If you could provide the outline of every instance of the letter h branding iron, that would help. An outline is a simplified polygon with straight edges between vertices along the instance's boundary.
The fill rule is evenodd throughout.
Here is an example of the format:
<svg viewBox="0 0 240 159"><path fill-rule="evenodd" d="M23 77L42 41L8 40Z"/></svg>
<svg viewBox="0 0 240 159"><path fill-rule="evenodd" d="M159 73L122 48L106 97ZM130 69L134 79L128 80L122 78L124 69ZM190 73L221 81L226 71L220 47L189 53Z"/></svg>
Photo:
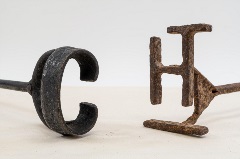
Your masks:
<svg viewBox="0 0 240 159"><path fill-rule="evenodd" d="M181 75L183 79L182 90L182 106L189 106L193 105L193 99L194 101L194 106L195 108L193 114L185 121L181 123L169 121L157 120L153 119L145 121L143 124L146 127L165 131L188 135L199 136L204 135L208 133L208 128L204 126L194 125L202 113L209 105L215 96L222 94L232 93L233 92L240 91L240 83L228 84L227 85L215 86L194 67L194 35L199 32L212 32L212 26L207 24L191 24L193 25L175 26L171 26L167 28L167 32L173 34L182 34L182 53L183 61L181 65L177 65L163 66L161 59L161 39L157 37L152 37L150 40L150 93L151 103L154 105L161 104L162 100L162 94L161 75L164 73L179 75Z"/></svg>

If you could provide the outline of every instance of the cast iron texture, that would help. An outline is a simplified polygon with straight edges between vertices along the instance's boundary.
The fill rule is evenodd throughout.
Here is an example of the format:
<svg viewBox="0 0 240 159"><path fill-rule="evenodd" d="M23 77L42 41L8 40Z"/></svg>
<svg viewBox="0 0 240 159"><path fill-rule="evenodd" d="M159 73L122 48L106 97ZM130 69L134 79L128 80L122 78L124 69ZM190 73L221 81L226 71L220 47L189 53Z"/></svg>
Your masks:
<svg viewBox="0 0 240 159"><path fill-rule="evenodd" d="M219 95L233 92L240 91L240 83L237 83L219 86L215 86L194 67L194 34L198 32L212 32L212 26L207 24L191 24L193 25L175 26L171 26L167 28L167 33L178 34L182 34L182 53L183 61L181 65L177 65L163 66L161 58L161 39L157 37L152 37L150 40L150 93L151 103L154 105L161 104L162 100L162 94L161 75L164 73L179 75L181 75L183 79L182 92L182 106L191 106L194 99L194 106L195 108L193 114L185 121L181 123L168 121L154 120L154 119L145 121L143 124L146 127L172 132L189 135L199 136L204 135L208 133L208 127L202 126L194 125L202 113L209 105L215 96Z"/></svg>
<svg viewBox="0 0 240 159"><path fill-rule="evenodd" d="M67 63L70 58L74 59L78 62L80 69L80 81L86 81L93 82L97 80L99 72L99 68L97 60L93 54L88 51L83 49L79 49L71 47L62 47L57 49L51 50L43 54L38 61L36 65L33 73L32 78L29 82L23 82L4 80L0 80L0 88L9 89L19 91L28 92L32 97L38 115L43 123L50 129L58 133L65 135L81 135L86 133L91 130L94 126L97 120L98 114L98 110L96 105L86 102L80 103L80 110L78 115L75 120L69 121L65 121L62 114L60 98L61 83L64 70Z"/></svg>

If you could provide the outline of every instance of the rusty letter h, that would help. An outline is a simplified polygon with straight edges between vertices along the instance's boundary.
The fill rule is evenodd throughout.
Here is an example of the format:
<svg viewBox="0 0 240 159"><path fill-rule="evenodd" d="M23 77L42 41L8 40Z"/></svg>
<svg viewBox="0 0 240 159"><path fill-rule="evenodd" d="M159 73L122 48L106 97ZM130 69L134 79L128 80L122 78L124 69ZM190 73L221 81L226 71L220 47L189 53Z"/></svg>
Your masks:
<svg viewBox="0 0 240 159"><path fill-rule="evenodd" d="M179 75L181 75L183 80L182 89L182 106L192 106L194 101L194 111L192 115L185 121L181 123L169 121L157 120L153 119L145 121L143 124L146 127L166 131L183 134L187 135L200 136L204 135L208 133L208 128L204 126L194 125L202 113L209 105L215 96L222 94L230 93L240 91L240 83L228 84L227 85L215 86L194 67L194 35L199 32L212 32L212 26L207 24L191 24L193 25L175 26L171 26L167 28L167 32L171 34L182 34L182 53L183 61L181 65L175 65L165 66L162 64L161 53L161 39L157 37L152 37L150 40L150 93L151 103L154 105L161 104L162 100L162 94L161 75L164 73Z"/></svg>

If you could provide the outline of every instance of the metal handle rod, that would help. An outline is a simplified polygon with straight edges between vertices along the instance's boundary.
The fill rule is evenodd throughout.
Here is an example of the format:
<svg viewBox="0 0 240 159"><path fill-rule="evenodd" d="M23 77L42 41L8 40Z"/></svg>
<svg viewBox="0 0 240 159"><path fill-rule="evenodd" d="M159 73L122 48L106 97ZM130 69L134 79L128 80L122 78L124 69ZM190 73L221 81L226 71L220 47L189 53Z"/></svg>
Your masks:
<svg viewBox="0 0 240 159"><path fill-rule="evenodd" d="M217 86L215 86L216 90L218 94L224 94L231 93L235 92L240 91L240 83L232 83L234 84L229 84Z"/></svg>
<svg viewBox="0 0 240 159"><path fill-rule="evenodd" d="M0 79L0 88L12 90L25 92L29 92L29 82L22 82L18 81L4 80Z"/></svg>

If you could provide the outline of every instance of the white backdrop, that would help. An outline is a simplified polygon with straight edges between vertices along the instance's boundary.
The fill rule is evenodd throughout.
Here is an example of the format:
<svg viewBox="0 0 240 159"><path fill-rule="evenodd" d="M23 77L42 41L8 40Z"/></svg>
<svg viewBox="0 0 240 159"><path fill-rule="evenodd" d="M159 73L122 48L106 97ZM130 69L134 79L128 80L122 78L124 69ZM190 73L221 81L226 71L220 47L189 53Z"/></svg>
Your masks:
<svg viewBox="0 0 240 159"><path fill-rule="evenodd" d="M27 81L31 79L32 73L38 58L46 51L63 46L70 46L87 49L93 53L99 61L100 69L99 79L93 83L79 82L79 68L74 60L68 63L64 76L63 85L80 86L95 86L91 88L87 87L81 89L64 87L61 95L62 109L66 120L75 118L79 110L77 106L80 101L86 101L96 104L99 109L99 116L95 127L87 134L78 138L67 138L55 133L44 126L39 119L34 109L31 97L26 93L4 90L0 90L1 101L0 124L0 158L44 158L48 156L59 159L64 158L156 158L215 158L219 159L234 158L239 158L240 137L239 133L240 127L239 123L240 119L238 94L227 95L214 99L210 106L201 117L197 124L209 127L210 132L204 138L197 138L144 128L142 122L150 118L177 121L182 121L190 115L194 107L185 108L181 106L181 89L169 88L163 91L163 104L155 107L151 105L149 97L149 37L154 36L160 36L162 40L162 49L163 63L167 65L172 64L180 64L182 60L181 35L175 35L167 34L167 26L199 23L205 23L213 25L213 31L209 33L200 33L195 35L195 67L215 85L240 82L240 47L239 43L240 35L240 1L234 0L121 0L84 0L0 0L0 79ZM169 75L163 75L163 86L181 86L181 76ZM118 88L114 87L104 88L96 86L148 86L146 87Z"/></svg>
<svg viewBox="0 0 240 159"><path fill-rule="evenodd" d="M143 1L135 0L130 0L113 1L107 0L97 1L89 0L85 1L73 0L44 0L40 1L34 0L0 0L0 78L24 81L30 80L35 64L40 56L46 51L55 48L63 46L70 46L87 49L95 55L99 62L100 68L100 75L97 82L88 84L79 81L79 69L75 61L71 61L67 66L64 76L63 85L116 86L149 86L149 38L152 36L160 36L162 39L163 53L163 62L165 65L181 63L181 36L168 34L166 31L168 26L175 25L183 25L197 23L205 23L214 25L212 33L200 33L195 36L195 67L199 69L209 80L215 84L222 84L236 82L240 81L240 47L239 43L240 35L240 10L239 8L240 2L236 0L215 1L205 0L189 0L173 1L147 0ZM164 86L181 86L181 77L172 75L164 75Z"/></svg>

